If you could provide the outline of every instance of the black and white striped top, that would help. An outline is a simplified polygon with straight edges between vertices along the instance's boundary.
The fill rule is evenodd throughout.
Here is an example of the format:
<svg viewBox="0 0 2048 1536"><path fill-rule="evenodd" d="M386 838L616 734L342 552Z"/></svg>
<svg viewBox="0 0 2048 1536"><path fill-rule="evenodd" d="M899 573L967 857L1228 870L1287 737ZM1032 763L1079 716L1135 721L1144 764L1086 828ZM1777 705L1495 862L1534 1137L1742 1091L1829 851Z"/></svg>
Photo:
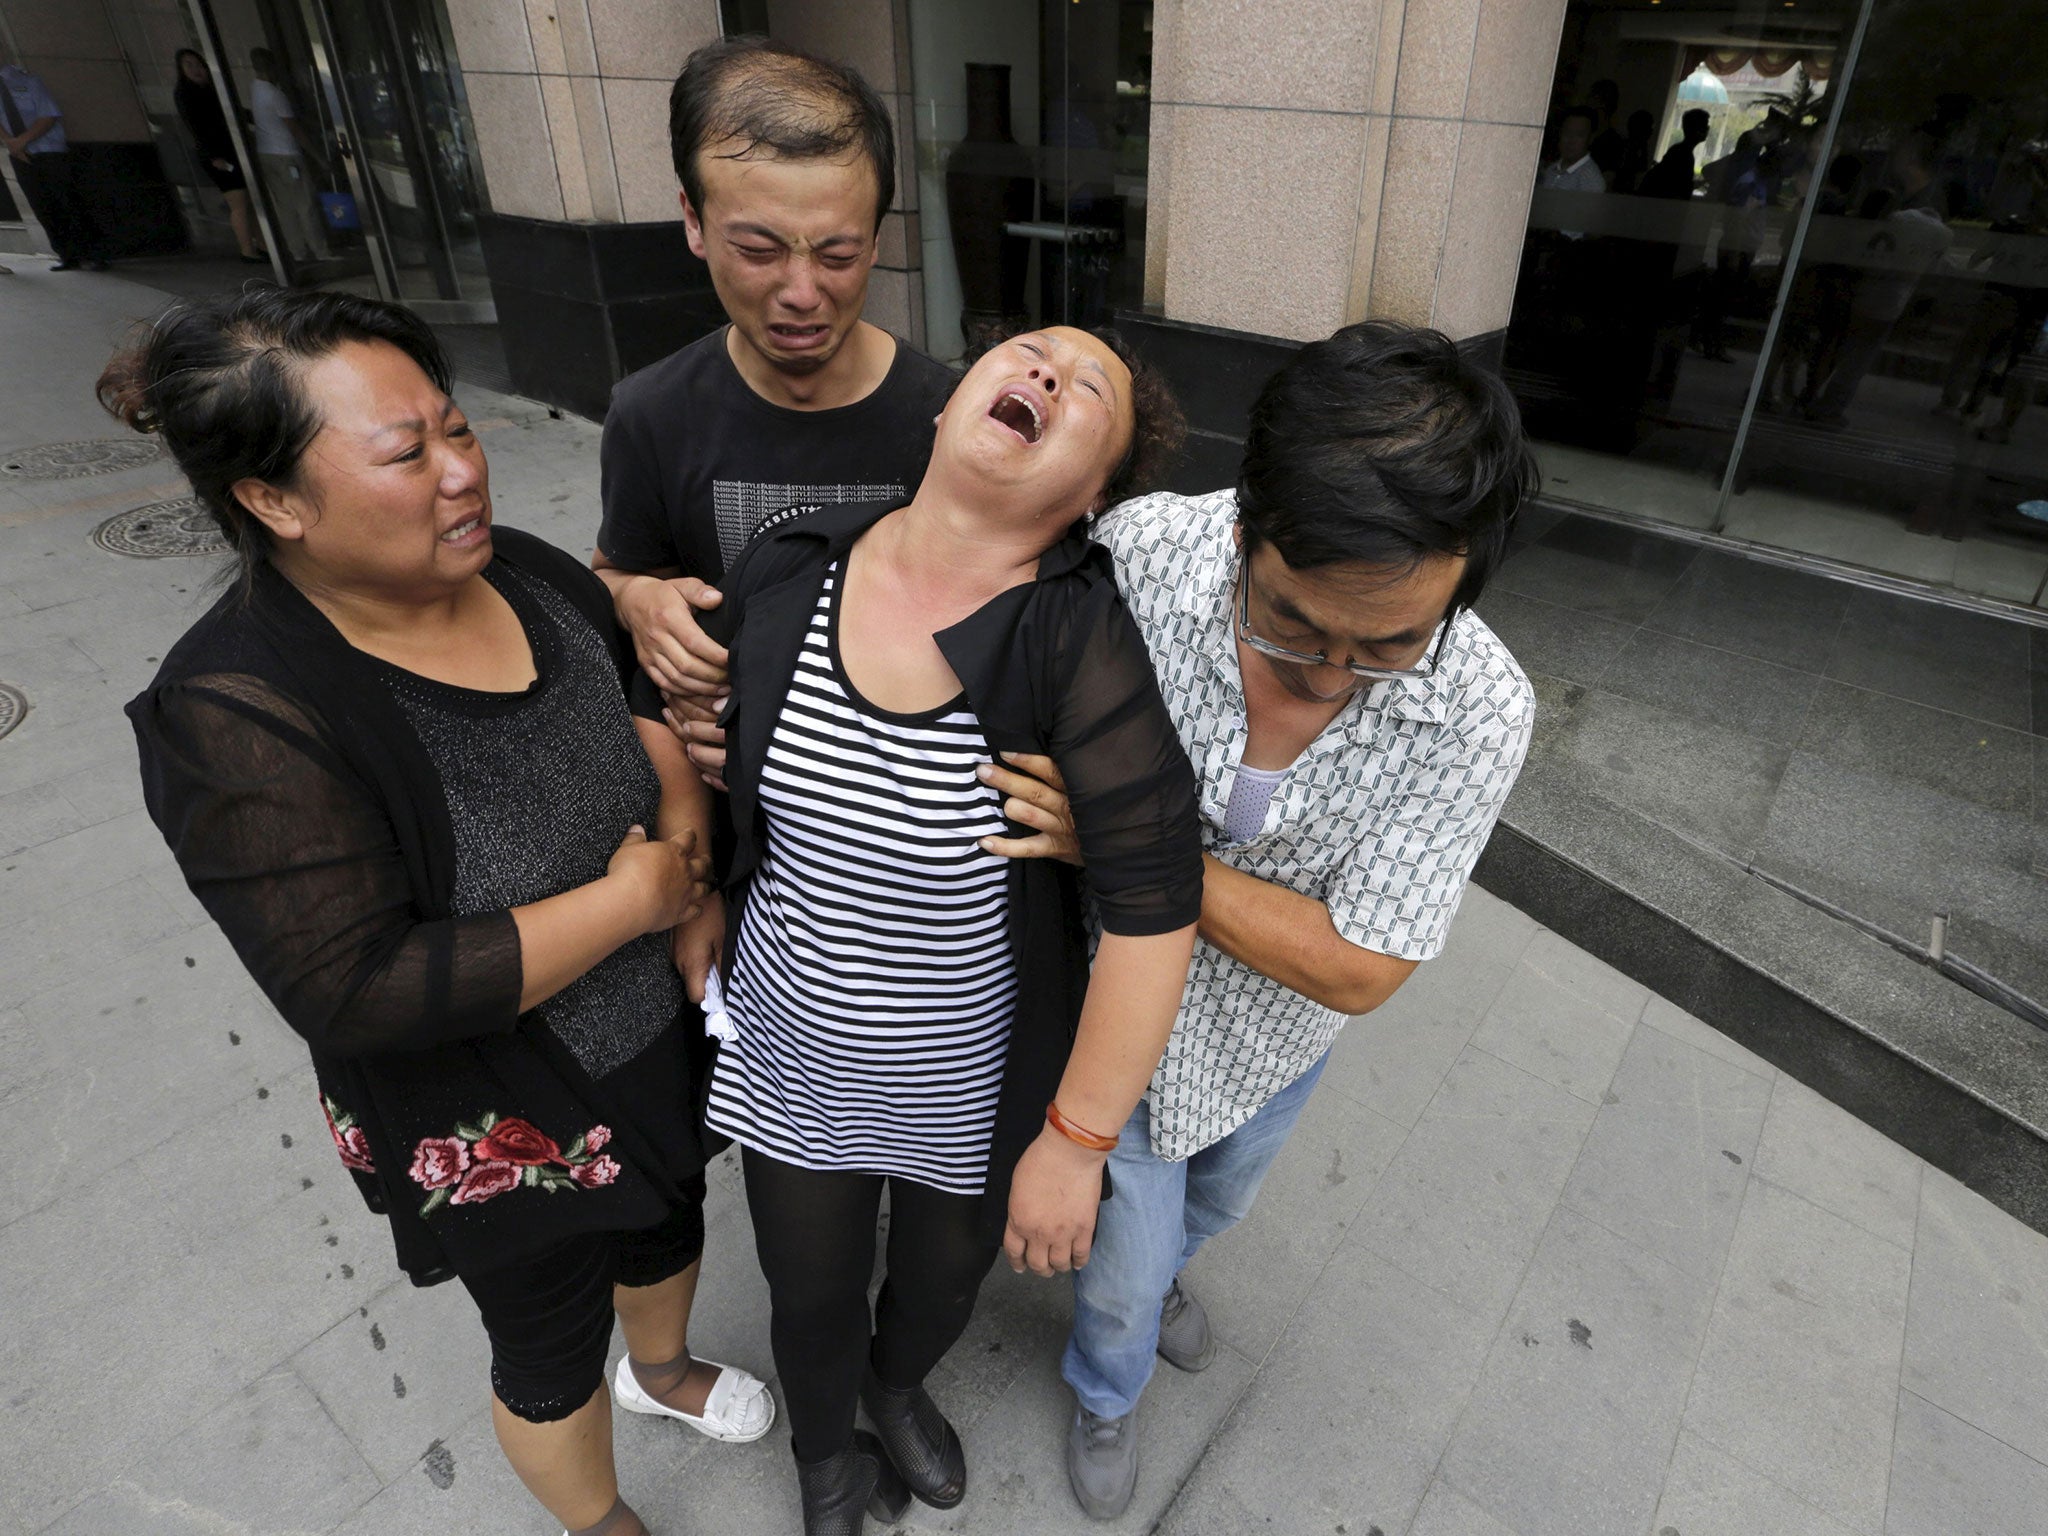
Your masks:
<svg viewBox="0 0 2048 1536"><path fill-rule="evenodd" d="M803 1168L896 1174L964 1195L982 1191L1018 982L1007 938L1006 861L977 847L979 837L1004 834L1000 797L974 776L991 751L964 698L913 716L882 711L859 696L840 662L835 594L842 570L830 569L761 772L768 848L747 896L726 1003L738 1035L720 1053L706 1119L744 1145Z"/></svg>

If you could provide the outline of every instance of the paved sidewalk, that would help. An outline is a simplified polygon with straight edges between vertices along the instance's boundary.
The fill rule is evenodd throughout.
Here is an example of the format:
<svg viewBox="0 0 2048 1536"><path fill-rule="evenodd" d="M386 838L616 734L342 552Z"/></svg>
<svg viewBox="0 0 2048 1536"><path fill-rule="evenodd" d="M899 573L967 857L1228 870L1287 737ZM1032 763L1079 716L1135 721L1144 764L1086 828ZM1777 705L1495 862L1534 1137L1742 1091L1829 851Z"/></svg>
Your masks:
<svg viewBox="0 0 2048 1536"><path fill-rule="evenodd" d="M1251 1220L1204 1252L1190 1274L1225 1346L1202 1376L1162 1369L1144 1407L1145 1470L1123 1531L1431 1536L2040 1536L2048 1506L2048 1241L1709 1029L1483 892L1470 893L1448 949L1384 1009L1352 1026ZM490 1436L482 1339L458 1288L411 1289L331 1153L302 1047L262 1000L180 881L140 804L123 703L204 601L203 561L121 559L87 537L111 513L183 491L162 462L89 478L26 482L0 469L0 675L33 705L0 757L0 1531L82 1533L545 1533L555 1529L517 1486ZM968 1443L970 1500L948 1517L918 1508L905 1531L1077 1532L1059 1458L1069 1401L1055 1372L1069 1293L998 1268L976 1322L932 1386ZM88 394L113 335L162 296L116 277L22 272L0 291L0 356L35 359L36 386L0 383L0 464L38 443L120 436ZM785 1433L736 1449L634 1418L617 1430L624 1489L665 1536L794 1532L797 1516ZM464 390L491 459L498 516L582 551L596 524L596 429L521 401ZM733 1168L715 1178L696 1346L767 1370L766 1300Z"/></svg>

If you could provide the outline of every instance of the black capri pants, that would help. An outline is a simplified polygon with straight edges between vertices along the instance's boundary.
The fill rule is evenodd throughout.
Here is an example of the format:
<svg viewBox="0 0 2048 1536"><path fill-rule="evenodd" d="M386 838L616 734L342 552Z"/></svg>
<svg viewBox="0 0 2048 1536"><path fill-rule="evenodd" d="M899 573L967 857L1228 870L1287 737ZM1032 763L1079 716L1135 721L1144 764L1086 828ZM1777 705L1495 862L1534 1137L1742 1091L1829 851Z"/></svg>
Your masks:
<svg viewBox="0 0 2048 1536"><path fill-rule="evenodd" d="M684 1271L701 1256L704 1244L703 1201L707 1188L701 1175L688 1187L685 1199L662 1224L638 1230L584 1233L500 1267L459 1276L478 1308L492 1348L491 1383L498 1398L517 1417L537 1424L562 1420L585 1405L602 1385L613 1325L612 1286L644 1287L658 1284Z"/></svg>

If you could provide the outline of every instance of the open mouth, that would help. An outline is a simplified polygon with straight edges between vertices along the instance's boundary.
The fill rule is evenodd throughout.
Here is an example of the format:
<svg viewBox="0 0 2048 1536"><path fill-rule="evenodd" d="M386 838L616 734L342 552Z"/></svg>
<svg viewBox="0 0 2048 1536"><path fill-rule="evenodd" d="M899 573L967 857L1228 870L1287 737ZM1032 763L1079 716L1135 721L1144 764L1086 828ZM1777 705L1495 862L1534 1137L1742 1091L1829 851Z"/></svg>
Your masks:
<svg viewBox="0 0 2048 1536"><path fill-rule="evenodd" d="M484 514L479 514L440 535L440 542L455 544L464 543L481 530L485 523Z"/></svg>
<svg viewBox="0 0 2048 1536"><path fill-rule="evenodd" d="M1008 391L999 396L989 410L988 415L1017 434L1028 444L1035 444L1042 439L1044 428L1038 404L1027 395L1014 391Z"/></svg>

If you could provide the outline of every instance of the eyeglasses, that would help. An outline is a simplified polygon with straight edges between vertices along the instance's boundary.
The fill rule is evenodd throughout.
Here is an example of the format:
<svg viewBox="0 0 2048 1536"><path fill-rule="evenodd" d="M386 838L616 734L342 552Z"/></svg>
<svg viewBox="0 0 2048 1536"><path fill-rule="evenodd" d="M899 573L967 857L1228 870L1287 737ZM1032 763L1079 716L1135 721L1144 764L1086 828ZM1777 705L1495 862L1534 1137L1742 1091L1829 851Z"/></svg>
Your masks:
<svg viewBox="0 0 2048 1536"><path fill-rule="evenodd" d="M1253 650L1265 656L1305 666L1333 666L1325 652L1308 653L1290 649L1259 637L1251 628L1248 572L1240 572L1239 587L1238 637ZM1413 667L1391 668L1358 664L1347 660L1341 665L1352 675L1365 680L1386 681L1429 676L1436 668L1449 629L1447 622L1438 624L1431 646Z"/></svg>

